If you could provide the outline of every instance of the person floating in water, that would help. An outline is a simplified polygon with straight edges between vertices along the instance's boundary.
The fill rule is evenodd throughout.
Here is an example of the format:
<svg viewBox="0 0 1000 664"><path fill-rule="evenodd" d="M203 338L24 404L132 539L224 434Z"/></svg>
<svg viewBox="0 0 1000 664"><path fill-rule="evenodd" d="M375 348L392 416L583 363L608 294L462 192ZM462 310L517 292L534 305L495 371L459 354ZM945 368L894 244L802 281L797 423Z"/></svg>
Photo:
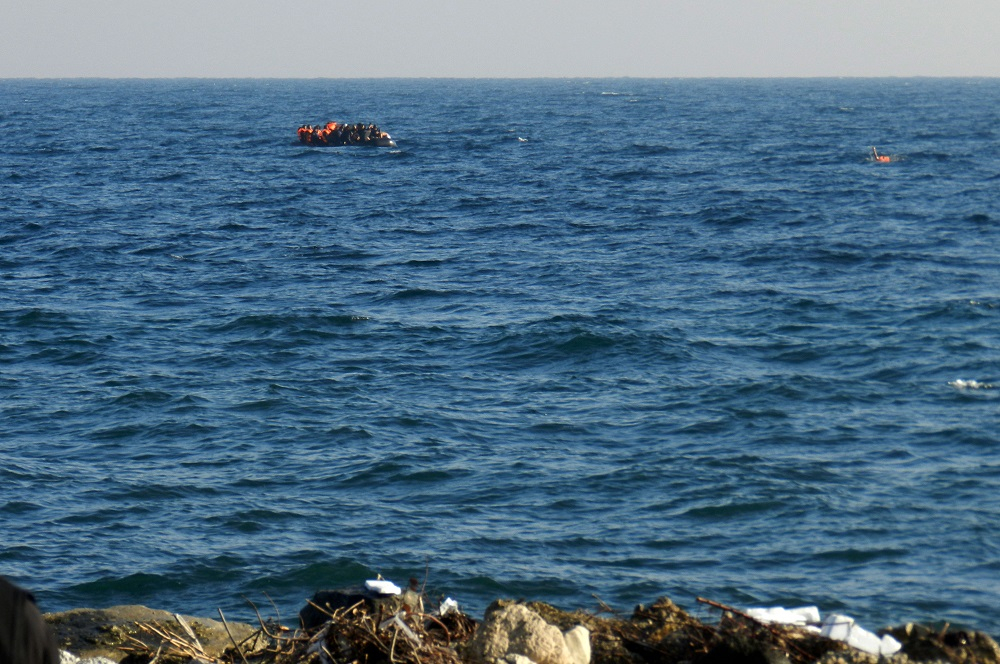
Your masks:
<svg viewBox="0 0 1000 664"><path fill-rule="evenodd" d="M872 145L871 150L872 160L876 162L885 163L890 162L891 158L887 155L882 155L878 154L876 147Z"/></svg>

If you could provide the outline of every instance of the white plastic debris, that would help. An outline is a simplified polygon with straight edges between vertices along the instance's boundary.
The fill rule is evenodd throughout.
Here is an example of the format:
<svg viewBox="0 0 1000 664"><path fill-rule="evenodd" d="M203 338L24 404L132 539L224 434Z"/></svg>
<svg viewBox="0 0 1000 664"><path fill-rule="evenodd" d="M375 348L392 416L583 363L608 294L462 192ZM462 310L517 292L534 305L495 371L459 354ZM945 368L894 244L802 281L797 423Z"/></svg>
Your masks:
<svg viewBox="0 0 1000 664"><path fill-rule="evenodd" d="M846 641L854 624L854 620L848 616L837 614L831 614L824 620L821 631L822 635L833 640Z"/></svg>
<svg viewBox="0 0 1000 664"><path fill-rule="evenodd" d="M564 632L563 635L568 652L572 655L572 660L577 664L590 664L592 655L592 651L590 641L590 630L580 624Z"/></svg>
<svg viewBox="0 0 1000 664"><path fill-rule="evenodd" d="M459 613L459 606L457 601L448 596L440 605L438 612L438 616L444 616L452 612Z"/></svg>
<svg viewBox="0 0 1000 664"><path fill-rule="evenodd" d="M886 656L890 656L898 652L902 648L902 644L897 640L887 633L881 637L879 653Z"/></svg>
<svg viewBox="0 0 1000 664"><path fill-rule="evenodd" d="M763 623L768 623L805 626L811 623L820 623L819 607L811 606L788 609L783 607L755 608L747 609L746 614Z"/></svg>
<svg viewBox="0 0 1000 664"><path fill-rule="evenodd" d="M376 579L374 580L366 580L365 585L366 589L384 595L399 595L401 592L401 588L395 584L389 581L381 579Z"/></svg>
<svg viewBox="0 0 1000 664"><path fill-rule="evenodd" d="M819 630L814 626L820 622L820 613L816 606L808 606L788 609L782 607L752 608L746 610L747 615L763 623L772 623L799 626L811 631L818 631L822 636L844 642L856 649L875 655L891 656L901 649L901 644L890 635L879 636L857 625L854 619L848 616L839 614L831 614L824 619Z"/></svg>
<svg viewBox="0 0 1000 664"><path fill-rule="evenodd" d="M832 639L842 641L855 648L870 654L887 656L891 656L901 649L901 644L895 639L888 635L880 637L856 624L853 618L838 614L830 614L824 621L821 631L822 635Z"/></svg>
<svg viewBox="0 0 1000 664"><path fill-rule="evenodd" d="M399 611L388 619L383 621L379 626L379 630L383 630L390 626L394 626L400 630L409 640L419 647L421 643L421 639L409 628L402 619L403 612Z"/></svg>

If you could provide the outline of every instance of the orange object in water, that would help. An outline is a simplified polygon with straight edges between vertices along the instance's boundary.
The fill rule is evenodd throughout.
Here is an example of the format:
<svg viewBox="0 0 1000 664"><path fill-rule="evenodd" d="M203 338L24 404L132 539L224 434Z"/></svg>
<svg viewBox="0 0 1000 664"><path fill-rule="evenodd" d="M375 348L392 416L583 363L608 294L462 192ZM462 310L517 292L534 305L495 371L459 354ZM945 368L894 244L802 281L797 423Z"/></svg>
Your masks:
<svg viewBox="0 0 1000 664"><path fill-rule="evenodd" d="M871 148L871 154L874 161L882 163L886 163L891 161L890 157L886 155L882 155L878 154L876 147L872 146Z"/></svg>

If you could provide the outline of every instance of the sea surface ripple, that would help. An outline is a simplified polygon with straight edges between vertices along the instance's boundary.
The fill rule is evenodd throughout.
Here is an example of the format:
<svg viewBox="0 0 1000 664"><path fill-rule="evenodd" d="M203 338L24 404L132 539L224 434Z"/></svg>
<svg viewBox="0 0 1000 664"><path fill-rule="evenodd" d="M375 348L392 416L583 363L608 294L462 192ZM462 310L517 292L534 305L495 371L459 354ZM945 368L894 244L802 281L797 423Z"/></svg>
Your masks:
<svg viewBox="0 0 1000 664"><path fill-rule="evenodd" d="M989 79L706 80L388 80L0 80L0 572L35 590L44 610L135 602L195 614L251 617L245 597L264 607L272 597L287 623L313 591L383 575L404 584L411 575L475 612L499 595L543 599L568 608L594 608L597 597L623 610L665 594L695 613L697 595L738 606L810 604L853 615L870 628L907 621L947 620L1000 634L1000 371L1000 81ZM309 148L296 144L296 127L331 120L376 122L396 138L399 149ZM895 158L889 165L868 161L872 144Z"/></svg>

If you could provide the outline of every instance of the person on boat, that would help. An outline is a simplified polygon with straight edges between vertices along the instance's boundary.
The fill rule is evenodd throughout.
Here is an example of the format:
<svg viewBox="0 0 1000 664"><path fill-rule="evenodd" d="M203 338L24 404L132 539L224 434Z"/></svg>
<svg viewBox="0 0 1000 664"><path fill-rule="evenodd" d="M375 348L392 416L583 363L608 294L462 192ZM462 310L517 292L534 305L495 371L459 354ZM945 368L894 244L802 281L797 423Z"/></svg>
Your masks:
<svg viewBox="0 0 1000 664"><path fill-rule="evenodd" d="M379 139L389 138L388 134L384 132L374 123L360 123L348 124L331 121L321 125L303 125L298 128L297 134L300 142L309 145L341 146L346 145L367 145L376 144Z"/></svg>

